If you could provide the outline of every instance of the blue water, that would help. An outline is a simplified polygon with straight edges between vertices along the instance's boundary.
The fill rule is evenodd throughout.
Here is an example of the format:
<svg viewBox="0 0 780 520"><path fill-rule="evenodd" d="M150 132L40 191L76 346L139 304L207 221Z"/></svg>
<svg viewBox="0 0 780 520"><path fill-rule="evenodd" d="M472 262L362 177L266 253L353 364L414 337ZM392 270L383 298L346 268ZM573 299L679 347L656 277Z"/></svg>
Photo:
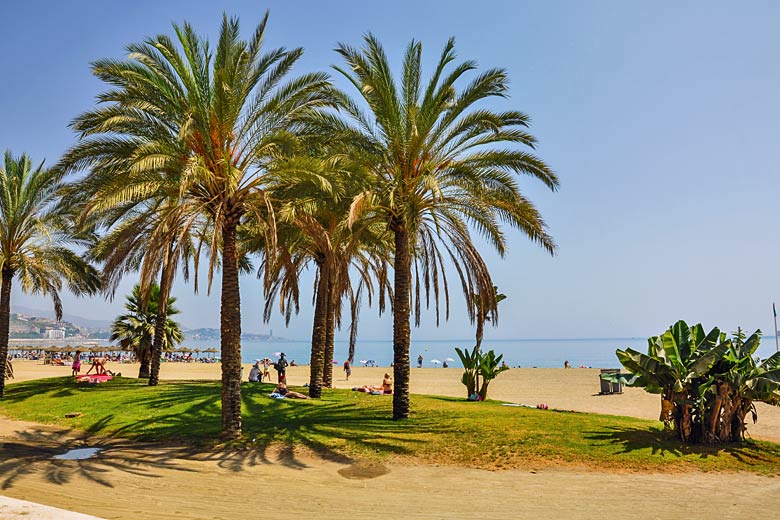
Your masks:
<svg viewBox="0 0 780 520"><path fill-rule="evenodd" d="M573 367L616 368L620 367L615 354L616 349L630 347L645 353L648 341L644 338L606 338L602 339L556 339L500 340L483 342L482 351L492 349L498 354L504 354L504 360L511 366L550 368L562 368L567 359ZM258 358L273 357L275 352L285 352L287 360L294 360L299 364L308 364L310 355L310 341L242 341L242 362L249 363ZM412 340L410 356L414 365L419 354L423 354L425 367L440 367L442 364L433 364L433 360L444 361L447 357L456 360L448 363L454 367L460 366L454 347L473 347L473 340L438 340L434 341ZM392 341L357 341L355 358L357 365L360 360L374 360L379 366L389 366L392 361ZM336 341L334 358L341 364L348 355L348 341ZM764 358L775 352L774 338L765 337L757 354ZM185 346L192 348L219 348L218 342L200 341L186 341Z"/></svg>

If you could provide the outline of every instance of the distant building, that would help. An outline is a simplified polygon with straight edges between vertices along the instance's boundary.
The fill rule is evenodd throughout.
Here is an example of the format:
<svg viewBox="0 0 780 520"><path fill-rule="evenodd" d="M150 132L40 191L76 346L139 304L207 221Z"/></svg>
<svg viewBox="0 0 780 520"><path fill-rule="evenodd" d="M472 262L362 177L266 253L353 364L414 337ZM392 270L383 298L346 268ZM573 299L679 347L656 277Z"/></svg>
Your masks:
<svg viewBox="0 0 780 520"><path fill-rule="evenodd" d="M47 339L65 339L65 328L48 328L45 332L44 337Z"/></svg>

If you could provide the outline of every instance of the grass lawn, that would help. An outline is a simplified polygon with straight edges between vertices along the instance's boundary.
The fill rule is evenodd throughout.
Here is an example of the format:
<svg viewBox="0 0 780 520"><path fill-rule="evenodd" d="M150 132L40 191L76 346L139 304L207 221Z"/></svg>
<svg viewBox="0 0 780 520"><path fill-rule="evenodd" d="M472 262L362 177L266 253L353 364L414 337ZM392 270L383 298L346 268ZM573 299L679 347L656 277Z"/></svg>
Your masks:
<svg viewBox="0 0 780 520"><path fill-rule="evenodd" d="M659 422L631 418L502 406L499 402L476 403L453 398L413 395L413 417L405 421L391 421L392 398L342 390L325 390L322 400L274 400L267 397L274 385L246 383L242 386L244 443L258 448L307 449L328 457L392 459L402 463L457 465L488 469L539 468L554 465L582 466L597 469L641 471L747 471L765 474L780 474L780 445L752 440L738 446L690 447L665 439ZM77 385L72 378L50 378L7 385L5 398L0 401L0 414L13 418L70 427L97 434L142 440L198 444L206 448L215 443L220 431L220 382L206 381L164 381L157 387L148 387L140 380L119 378L101 385ZM65 413L82 412L80 417L65 419Z"/></svg>

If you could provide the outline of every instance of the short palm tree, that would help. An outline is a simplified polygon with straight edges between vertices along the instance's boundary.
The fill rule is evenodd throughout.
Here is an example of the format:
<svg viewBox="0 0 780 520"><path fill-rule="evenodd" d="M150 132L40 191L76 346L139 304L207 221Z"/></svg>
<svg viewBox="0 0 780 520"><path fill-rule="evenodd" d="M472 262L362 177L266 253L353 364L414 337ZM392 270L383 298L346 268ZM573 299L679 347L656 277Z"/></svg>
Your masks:
<svg viewBox="0 0 780 520"><path fill-rule="evenodd" d="M238 20L224 17L213 52L206 38L199 36L190 24L174 25L175 39L163 34L129 46L130 58L124 61L102 60L94 64L93 73L113 86L99 98L106 105L81 119L79 130L90 135L82 145L85 157L107 158L117 149L123 149L122 157L133 156L133 175L159 179L160 170L173 177L183 203L206 217L211 231L209 282L216 268L221 266L222 437L231 438L241 435L241 325L239 279L240 241L239 230L243 225L269 231L268 246L273 246L273 215L264 187L267 170L277 157L297 148L297 120L309 112L330 103L328 76L317 72L286 80L303 49L263 51L267 13L247 41L240 38ZM160 186L153 181L142 188L137 184L116 195L130 199L156 196ZM89 163L75 154L72 167ZM257 222L271 219L267 225Z"/></svg>
<svg viewBox="0 0 780 520"><path fill-rule="evenodd" d="M60 292L65 284L74 294L95 294L100 288L101 280L96 270L69 247L83 245L83 241L71 234L68 219L63 207L58 204L61 187L61 175L57 170L44 168L42 163L36 167L28 156L15 157L7 150L0 168L0 271L2 275L2 288L0 292L0 397L3 397L8 348L11 290L14 278L18 279L24 292L47 295L53 299L56 318L61 320L62 312Z"/></svg>
<svg viewBox="0 0 780 520"><path fill-rule="evenodd" d="M374 175L373 186L353 201L351 222L372 218L383 222L394 236L394 269L393 336L395 388L392 417L399 419L409 417L409 358L411 303L415 300L415 320L420 323L420 286L433 288L438 309L439 275L447 288L443 262L445 257L457 266L471 318L475 310L470 294L481 294L484 312L495 312L496 306L490 274L471 238L471 229L475 229L503 256L507 245L500 224L505 223L520 230L552 254L556 248L537 209L521 193L515 174L526 174L538 179L554 191L558 186L558 178L543 161L518 147L533 147L536 139L526 131L530 118L519 111L495 111L477 106L486 99L507 97L507 73L502 69L489 69L458 90L458 83L477 66L472 60L455 65L454 40L448 41L427 83L423 83L421 43L412 40L405 52L400 79L396 80L380 42L369 33L361 50L340 43L337 49L348 67L336 68L354 87L356 101L344 94L341 105L348 118L323 117L321 122L333 138L352 143ZM413 289L412 264L418 287Z"/></svg>
<svg viewBox="0 0 780 520"><path fill-rule="evenodd" d="M149 378L152 347L156 338L158 308L161 294L159 286L153 283L148 292L148 301L144 302L140 285L136 283L131 294L127 296L125 305L126 313L117 317L111 327L111 341L116 341L124 350L133 350L140 363L138 378ZM161 339L162 350L169 350L182 341L183 337L179 324L167 317L162 327L163 332ZM178 311L173 305L175 298L168 298L167 305L167 316L177 315Z"/></svg>

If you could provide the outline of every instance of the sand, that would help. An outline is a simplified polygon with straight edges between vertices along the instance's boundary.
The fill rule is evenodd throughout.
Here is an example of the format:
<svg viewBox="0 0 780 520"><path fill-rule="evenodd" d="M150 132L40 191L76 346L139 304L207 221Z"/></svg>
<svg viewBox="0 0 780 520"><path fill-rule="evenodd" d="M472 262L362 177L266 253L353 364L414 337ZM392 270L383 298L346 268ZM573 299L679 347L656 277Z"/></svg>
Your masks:
<svg viewBox="0 0 780 520"><path fill-rule="evenodd" d="M515 470L496 472L448 467L380 465L358 461L331 461L300 454L261 458L252 452L187 453L172 447L142 445L115 439L101 439L48 426L0 419L0 494L106 518L208 518L271 517L283 519L313 515L319 518L359 519L378 516L385 518L598 518L630 512L640 518L665 518L672 512L692 519L743 515L756 507L780 506L780 479L743 474L668 473L664 474L606 473L573 468L552 468L534 472ZM529 404L545 403L554 408L658 418L658 397L630 388L624 395L598 396L597 369L513 369L501 375L491 388L493 398ZM413 369L411 392L462 396L459 369ZM163 379L219 378L219 365L163 364ZM356 367L349 382L344 380L343 370L335 370L337 388L379 383L385 369ZM762 406L758 425L750 426L755 437L779 438L780 410ZM18 380L69 374L68 368L43 366L34 362L15 362ZM50 455L87 444L104 449L98 457L82 461L51 460ZM306 382L307 367L291 367L287 377L293 386ZM138 366L113 364L125 375L134 374ZM675 489L671 504L668 489Z"/></svg>

